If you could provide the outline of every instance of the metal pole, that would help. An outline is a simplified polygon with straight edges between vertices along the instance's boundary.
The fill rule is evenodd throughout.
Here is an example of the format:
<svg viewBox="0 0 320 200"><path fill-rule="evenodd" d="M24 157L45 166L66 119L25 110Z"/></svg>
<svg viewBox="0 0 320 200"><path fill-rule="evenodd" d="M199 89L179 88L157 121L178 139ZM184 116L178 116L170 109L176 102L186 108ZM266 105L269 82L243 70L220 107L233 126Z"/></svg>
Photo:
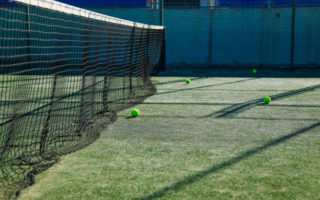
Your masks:
<svg viewBox="0 0 320 200"><path fill-rule="evenodd" d="M159 0L160 6L160 25L162 25L163 27L164 23L164 0Z"/></svg>
<svg viewBox="0 0 320 200"><path fill-rule="evenodd" d="M294 60L295 54L294 56L295 46L295 29L296 13L296 0L291 0L293 1L292 6L292 16L291 33L291 49L290 60L291 70L294 71Z"/></svg>

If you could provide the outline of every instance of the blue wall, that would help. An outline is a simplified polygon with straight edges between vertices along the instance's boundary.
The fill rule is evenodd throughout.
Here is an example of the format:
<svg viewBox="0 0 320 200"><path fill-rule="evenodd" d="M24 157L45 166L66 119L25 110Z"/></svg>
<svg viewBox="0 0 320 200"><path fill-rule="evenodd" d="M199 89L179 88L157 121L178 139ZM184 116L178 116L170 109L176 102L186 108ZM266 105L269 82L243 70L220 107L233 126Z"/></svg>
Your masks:
<svg viewBox="0 0 320 200"><path fill-rule="evenodd" d="M280 9L215 9L211 10L205 9L169 9L165 10L165 24L167 28L167 64L172 65L189 64L193 64L201 66L216 65L241 66L249 66L256 65L276 67L289 67L290 61L291 33L291 9L287 8ZM295 52L295 64L301 66L315 67L320 65L320 8L298 8L296 17ZM159 11L149 9L98 9L96 11L115 16L145 23L155 24L159 24Z"/></svg>
<svg viewBox="0 0 320 200"><path fill-rule="evenodd" d="M80 7L147 7L147 0L55 0L61 2ZM291 7L293 0L215 0L215 5L225 7L258 7L262 8L271 7ZM170 7L198 7L202 4L199 2L209 2L209 0L169 0L165 0L165 6ZM315 6L320 7L320 0L295 0L298 7L311 7Z"/></svg>
<svg viewBox="0 0 320 200"><path fill-rule="evenodd" d="M265 8L270 7L275 8L292 7L293 3L293 0L215 0L217 6L226 7L254 7ZM320 7L320 1L318 0L296 0L296 6L299 7Z"/></svg>

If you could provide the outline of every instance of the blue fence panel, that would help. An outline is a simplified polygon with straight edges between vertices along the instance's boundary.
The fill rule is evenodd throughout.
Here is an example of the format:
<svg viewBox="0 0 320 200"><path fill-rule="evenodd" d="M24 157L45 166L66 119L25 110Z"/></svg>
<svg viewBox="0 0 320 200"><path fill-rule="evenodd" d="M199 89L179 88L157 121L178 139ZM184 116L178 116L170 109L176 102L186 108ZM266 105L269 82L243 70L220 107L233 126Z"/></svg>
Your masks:
<svg viewBox="0 0 320 200"><path fill-rule="evenodd" d="M0 0L0 5L4 5L2 6L7 5L14 5L17 3L13 2L12 2L8 0Z"/></svg>
<svg viewBox="0 0 320 200"><path fill-rule="evenodd" d="M146 0L57 0L57 1L65 3L71 5L79 7L146 7Z"/></svg>
<svg viewBox="0 0 320 200"><path fill-rule="evenodd" d="M267 1L265 0L218 0L218 6L221 7L266 7L267 3Z"/></svg>
<svg viewBox="0 0 320 200"><path fill-rule="evenodd" d="M320 7L320 0L296 0L296 7ZM293 6L293 2L295 2L292 0L273 0L273 7L291 7Z"/></svg>
<svg viewBox="0 0 320 200"><path fill-rule="evenodd" d="M292 0L215 0L218 2L218 6L221 7L253 7L266 8L271 7L275 8L288 7L292 7L294 1ZM296 6L299 7L320 7L320 0L296 0Z"/></svg>
<svg viewBox="0 0 320 200"><path fill-rule="evenodd" d="M300 7L320 7L320 0L296 0L297 6Z"/></svg>

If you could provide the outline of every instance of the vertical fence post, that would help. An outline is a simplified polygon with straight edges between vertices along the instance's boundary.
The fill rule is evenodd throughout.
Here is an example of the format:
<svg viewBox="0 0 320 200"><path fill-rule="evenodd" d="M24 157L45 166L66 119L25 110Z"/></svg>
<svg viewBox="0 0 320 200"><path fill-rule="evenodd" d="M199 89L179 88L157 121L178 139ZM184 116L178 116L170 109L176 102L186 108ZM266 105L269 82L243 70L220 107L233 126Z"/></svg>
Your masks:
<svg viewBox="0 0 320 200"><path fill-rule="evenodd" d="M160 10L159 8L160 12L160 25L163 26L164 24L164 0L159 0L160 6Z"/></svg>
<svg viewBox="0 0 320 200"><path fill-rule="evenodd" d="M293 72L294 68L294 64L295 52L294 53L295 49L295 29L296 13L296 0L292 0L292 16L291 33L291 45L290 62L291 69Z"/></svg>

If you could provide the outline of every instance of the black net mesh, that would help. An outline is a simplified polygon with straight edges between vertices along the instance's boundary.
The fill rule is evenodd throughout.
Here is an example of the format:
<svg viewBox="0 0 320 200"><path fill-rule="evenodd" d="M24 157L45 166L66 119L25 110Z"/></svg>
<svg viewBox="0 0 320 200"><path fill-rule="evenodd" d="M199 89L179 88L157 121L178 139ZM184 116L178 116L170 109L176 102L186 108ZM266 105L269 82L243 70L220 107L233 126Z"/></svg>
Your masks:
<svg viewBox="0 0 320 200"><path fill-rule="evenodd" d="M115 112L129 107L141 102L146 98L155 93L155 89L150 80L150 74L154 69L158 69L163 60L162 54L164 46L164 28L159 26L151 26L135 23L101 15L74 7L48 0L40 0L12 2L1 0L0 7L0 152L0 199L12 198L16 192L32 183L32 178L35 173L45 169L55 163L60 155L66 154L84 147L96 140L102 130L116 118Z"/></svg>

